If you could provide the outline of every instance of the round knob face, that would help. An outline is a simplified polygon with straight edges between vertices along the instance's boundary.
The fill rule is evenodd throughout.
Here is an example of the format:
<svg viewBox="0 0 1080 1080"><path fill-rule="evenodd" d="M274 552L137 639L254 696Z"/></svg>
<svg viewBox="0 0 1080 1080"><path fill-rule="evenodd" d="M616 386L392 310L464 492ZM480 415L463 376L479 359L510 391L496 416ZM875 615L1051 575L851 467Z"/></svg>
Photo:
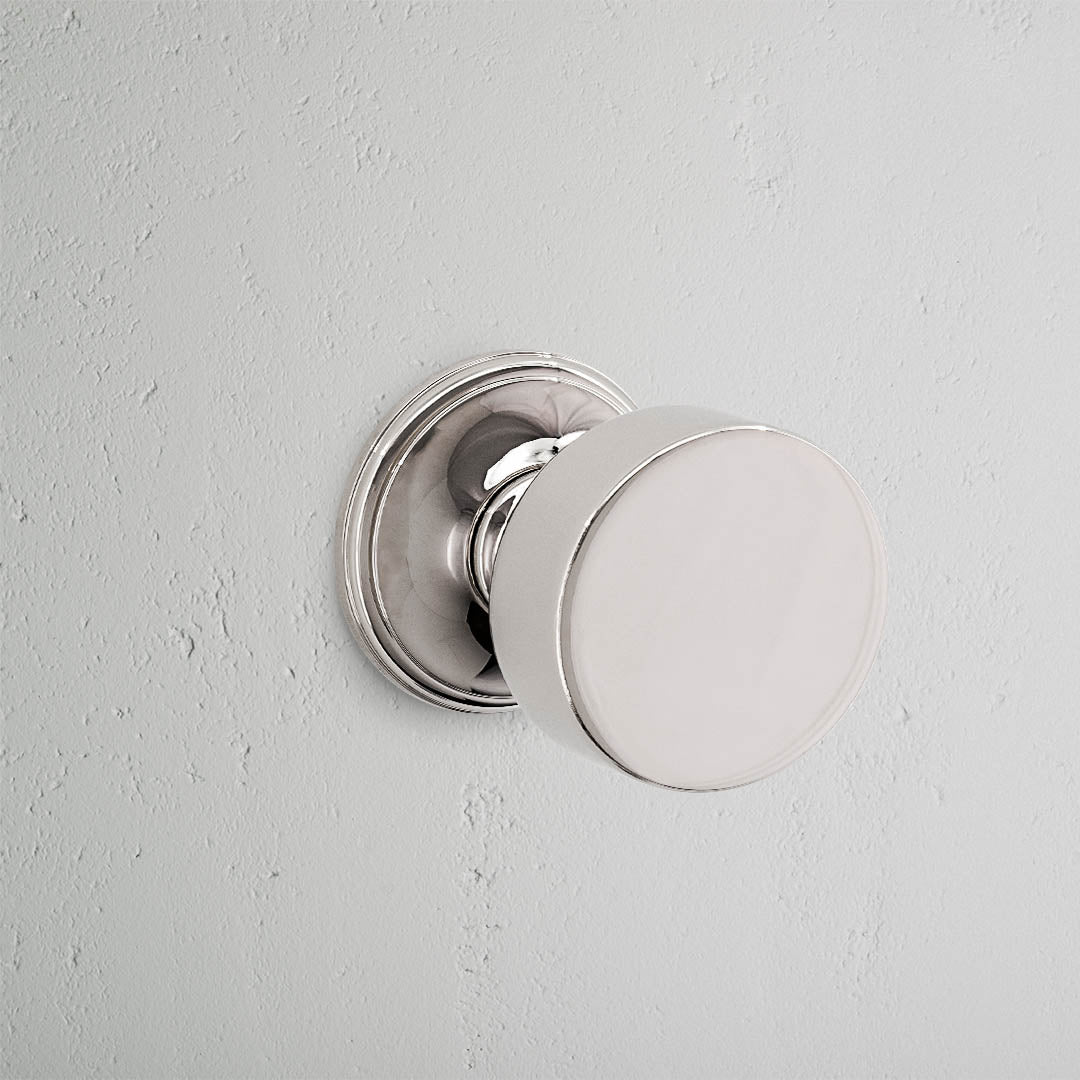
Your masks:
<svg viewBox="0 0 1080 1080"><path fill-rule="evenodd" d="M794 436L693 409L653 409L612 420L588 433L543 470L510 519L497 557L492 588L492 622L497 654L512 691L540 724L644 779L679 789L707 790L744 784L781 768L819 739L850 704L869 670L881 632L885 598L885 560L881 534L867 501L851 477L825 453Z"/></svg>

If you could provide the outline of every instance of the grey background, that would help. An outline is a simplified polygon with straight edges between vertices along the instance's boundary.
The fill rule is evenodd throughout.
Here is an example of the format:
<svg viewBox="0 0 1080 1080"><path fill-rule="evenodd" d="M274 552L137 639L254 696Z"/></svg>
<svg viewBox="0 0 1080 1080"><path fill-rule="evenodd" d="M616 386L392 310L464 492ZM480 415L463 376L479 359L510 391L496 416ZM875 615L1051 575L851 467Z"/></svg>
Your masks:
<svg viewBox="0 0 1080 1080"><path fill-rule="evenodd" d="M3 285L2 345L3 1071L10 1076L805 1076L1048 1077L1080 1074L1078 430L1080 395L1080 9L1048 5L664 6L607 4L100 5L8 4L3 12ZM498 348L556 349L605 370L643 404L699 402L801 432L850 466L881 515L891 555L890 612L881 656L862 695L835 733L783 774L743 790L701 798L652 789L567 754L519 717L443 715L386 685L352 644L335 600L331 540L338 499L359 446L398 396L447 365Z"/></svg>

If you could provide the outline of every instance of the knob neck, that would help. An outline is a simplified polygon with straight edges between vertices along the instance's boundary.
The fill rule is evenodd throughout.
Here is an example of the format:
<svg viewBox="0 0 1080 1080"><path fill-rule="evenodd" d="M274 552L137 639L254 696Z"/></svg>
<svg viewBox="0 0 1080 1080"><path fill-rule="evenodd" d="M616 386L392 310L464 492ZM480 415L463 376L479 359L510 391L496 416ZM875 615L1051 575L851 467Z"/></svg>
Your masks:
<svg viewBox="0 0 1080 1080"><path fill-rule="evenodd" d="M548 437L527 441L509 451L490 468L485 476L485 487L488 492L473 516L464 547L466 578L476 600L486 612L490 601L490 584L496 558L504 531L515 508L538 474L563 448L584 434L583 429L558 437Z"/></svg>

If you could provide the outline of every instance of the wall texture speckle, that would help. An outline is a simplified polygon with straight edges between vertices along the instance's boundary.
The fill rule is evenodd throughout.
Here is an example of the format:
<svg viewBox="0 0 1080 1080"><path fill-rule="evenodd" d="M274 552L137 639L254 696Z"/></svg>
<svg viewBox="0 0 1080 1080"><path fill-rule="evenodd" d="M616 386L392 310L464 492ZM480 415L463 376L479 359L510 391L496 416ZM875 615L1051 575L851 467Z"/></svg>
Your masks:
<svg viewBox="0 0 1080 1080"><path fill-rule="evenodd" d="M1080 1076L1080 662L1080 423L1080 8L997 3L833 6L76 4L5 4L2 46L3 279L0 504L2 518L3 1073L13 1077L796 1077ZM385 684L352 643L336 602L331 544L338 499L362 440L402 392L451 363L497 348L556 349L605 370L643 404L696 401L799 431L849 464L879 511L891 551L891 604L883 652L863 694L832 736L779 776L725 795L687 796L648 787L569 755L520 717L445 716Z"/></svg>

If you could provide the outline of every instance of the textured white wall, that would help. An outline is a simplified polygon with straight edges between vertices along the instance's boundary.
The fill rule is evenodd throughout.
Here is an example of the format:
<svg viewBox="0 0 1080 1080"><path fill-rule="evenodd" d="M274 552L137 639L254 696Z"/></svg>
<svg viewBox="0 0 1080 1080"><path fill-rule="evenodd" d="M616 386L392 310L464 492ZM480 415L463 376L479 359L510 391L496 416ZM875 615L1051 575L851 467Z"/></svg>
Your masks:
<svg viewBox="0 0 1080 1080"><path fill-rule="evenodd" d="M572 5L99 5L7 7L3 48L3 648L4 1072L16 1077L345 1076L1059 1076L1080 1074L1080 593L1077 570L1080 373L1080 7L986 5L767 7ZM558 349L609 372L644 404L697 401L800 431L850 465L880 512L891 549L891 608L883 650L864 693L836 731L793 768L727 795L688 796L650 788L567 755L520 718L446 716L385 684L354 647L336 605L331 540L338 498L361 441L400 394L448 364L497 347Z"/></svg>

